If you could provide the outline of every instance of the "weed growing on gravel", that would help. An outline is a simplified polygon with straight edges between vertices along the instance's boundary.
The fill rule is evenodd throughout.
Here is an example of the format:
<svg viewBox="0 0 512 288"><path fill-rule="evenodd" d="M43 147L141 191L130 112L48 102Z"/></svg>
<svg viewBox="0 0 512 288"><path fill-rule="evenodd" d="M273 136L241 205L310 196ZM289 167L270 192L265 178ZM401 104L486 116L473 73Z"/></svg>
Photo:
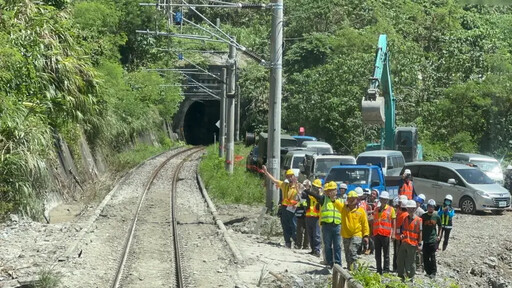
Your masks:
<svg viewBox="0 0 512 288"><path fill-rule="evenodd" d="M60 275L57 273L47 269L44 269L39 272L39 278L35 286L37 288L51 288L58 287L61 281L60 280Z"/></svg>
<svg viewBox="0 0 512 288"><path fill-rule="evenodd" d="M207 153L204 155L199 167L199 171L208 192L214 199L222 203L239 204L249 204L264 203L264 191L263 182L260 177L252 173L246 171L245 165L246 157L249 153L250 147L246 147L238 143L235 147L235 161L233 175L229 175L224 168L224 159L218 157L218 151L215 145L210 145L207 149Z"/></svg>

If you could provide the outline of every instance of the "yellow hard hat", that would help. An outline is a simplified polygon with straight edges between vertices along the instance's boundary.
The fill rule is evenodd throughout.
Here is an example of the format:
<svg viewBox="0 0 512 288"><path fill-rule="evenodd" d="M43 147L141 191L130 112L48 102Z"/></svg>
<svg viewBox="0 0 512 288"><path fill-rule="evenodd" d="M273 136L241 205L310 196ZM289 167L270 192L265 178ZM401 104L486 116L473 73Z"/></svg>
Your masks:
<svg viewBox="0 0 512 288"><path fill-rule="evenodd" d="M295 175L294 171L292 169L288 169L285 174L287 175L285 176Z"/></svg>
<svg viewBox="0 0 512 288"><path fill-rule="evenodd" d="M319 179L315 179L312 184L314 186L318 188L321 188L322 186L322 181Z"/></svg>
<svg viewBox="0 0 512 288"><path fill-rule="evenodd" d="M351 198L353 197L357 198L358 196L357 192L356 192L353 190L352 190L348 193L347 198Z"/></svg>
<svg viewBox="0 0 512 288"><path fill-rule="evenodd" d="M335 190L337 189L337 185L336 182L332 181L327 183L326 183L324 187L324 190Z"/></svg>

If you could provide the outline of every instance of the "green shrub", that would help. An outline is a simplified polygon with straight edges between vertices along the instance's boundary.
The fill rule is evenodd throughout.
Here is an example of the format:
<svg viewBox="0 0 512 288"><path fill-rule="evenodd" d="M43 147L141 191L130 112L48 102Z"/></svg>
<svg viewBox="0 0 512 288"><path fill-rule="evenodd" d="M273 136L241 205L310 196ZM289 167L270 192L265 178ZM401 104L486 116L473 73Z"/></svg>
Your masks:
<svg viewBox="0 0 512 288"><path fill-rule="evenodd" d="M367 263L363 263L352 273L354 278L361 283L364 287L381 288L396 288L421 287L440 288L444 287L457 288L459 287L454 280L450 279L437 280L435 282L428 279L425 280L421 279L415 279L414 283L407 281L403 282L400 278L394 275L385 273L387 274L380 275L377 273L370 271Z"/></svg>
<svg viewBox="0 0 512 288"><path fill-rule="evenodd" d="M250 148L237 144L235 147L235 154L239 160L234 163L233 175L229 175L224 168L224 159L218 157L218 147L214 145L208 146L206 155L204 155L199 167L199 172L210 195L216 200L223 203L253 204L264 203L265 196L265 192L262 179L258 176L252 173L246 171L245 164L246 157L249 153ZM239 156L243 156L242 160Z"/></svg>

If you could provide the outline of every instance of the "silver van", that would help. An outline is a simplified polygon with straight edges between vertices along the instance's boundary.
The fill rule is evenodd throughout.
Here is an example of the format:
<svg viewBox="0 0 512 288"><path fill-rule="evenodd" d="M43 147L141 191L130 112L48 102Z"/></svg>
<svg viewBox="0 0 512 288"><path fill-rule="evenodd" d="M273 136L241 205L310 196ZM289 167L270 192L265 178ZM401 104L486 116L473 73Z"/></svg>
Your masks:
<svg viewBox="0 0 512 288"><path fill-rule="evenodd" d="M400 172L404 166L405 160L402 152L393 150L377 150L373 151L367 151L362 153L358 155L356 161L358 165L365 165L369 164L374 165L379 165L380 163L384 176L396 176L400 175Z"/></svg>
<svg viewBox="0 0 512 288"><path fill-rule="evenodd" d="M318 154L309 152L306 155L303 163L299 164L300 172L299 181L304 181L302 180L308 179L312 181L315 179L320 178L322 179L326 177L331 167L339 165L355 164L356 160L354 156L347 155L327 154Z"/></svg>
<svg viewBox="0 0 512 288"><path fill-rule="evenodd" d="M504 175L500 163L494 158L484 155L469 153L455 153L450 161L465 164L472 164L485 173L486 175L497 183L503 186L504 184Z"/></svg>
<svg viewBox="0 0 512 288"><path fill-rule="evenodd" d="M306 141L302 142L301 146L306 148L306 150L319 154L331 154L333 153L333 149L331 145L325 142L319 141Z"/></svg>
<svg viewBox="0 0 512 288"><path fill-rule="evenodd" d="M411 172L415 190L417 194L425 194L428 199L433 199L438 203L442 203L446 195L449 194L453 196L453 207L460 208L463 213L474 213L480 210L489 210L496 214L501 214L504 210L510 206L511 196L509 192L503 187L495 182L479 169L462 164L446 162L413 162L405 164L404 169L409 169Z"/></svg>

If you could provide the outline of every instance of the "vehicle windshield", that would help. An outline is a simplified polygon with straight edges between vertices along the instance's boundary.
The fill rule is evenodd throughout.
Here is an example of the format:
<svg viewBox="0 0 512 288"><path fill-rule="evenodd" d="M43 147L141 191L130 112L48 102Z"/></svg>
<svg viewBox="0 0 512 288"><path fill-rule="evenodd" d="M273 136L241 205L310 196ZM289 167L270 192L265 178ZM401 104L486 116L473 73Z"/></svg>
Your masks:
<svg viewBox="0 0 512 288"><path fill-rule="evenodd" d="M360 165L365 165L370 164L375 165L379 165L380 162L382 168L386 168L385 161L385 157L375 156L361 156L357 158L357 164Z"/></svg>
<svg viewBox="0 0 512 288"><path fill-rule="evenodd" d="M324 158L326 159L317 159L316 161L315 174L321 174L326 175L333 166L335 166L340 165L341 161L340 159Z"/></svg>
<svg viewBox="0 0 512 288"><path fill-rule="evenodd" d="M332 181L339 182L343 182L349 184L369 184L367 183L369 176L369 169L363 168L343 168L341 169L332 169L326 179L326 182Z"/></svg>
<svg viewBox="0 0 512 288"><path fill-rule="evenodd" d="M501 172L501 168L498 162L493 161L477 160L473 160L470 162L474 164L478 167L477 168L484 172L496 173L500 173Z"/></svg>
<svg viewBox="0 0 512 288"><path fill-rule="evenodd" d="M495 182L491 179L484 173L478 169L457 169L456 170L466 181L467 182L471 184L494 184Z"/></svg>
<svg viewBox="0 0 512 288"><path fill-rule="evenodd" d="M295 156L293 159L292 167L290 168L294 168L298 169L299 168L299 164L303 162L304 158L304 156Z"/></svg>

